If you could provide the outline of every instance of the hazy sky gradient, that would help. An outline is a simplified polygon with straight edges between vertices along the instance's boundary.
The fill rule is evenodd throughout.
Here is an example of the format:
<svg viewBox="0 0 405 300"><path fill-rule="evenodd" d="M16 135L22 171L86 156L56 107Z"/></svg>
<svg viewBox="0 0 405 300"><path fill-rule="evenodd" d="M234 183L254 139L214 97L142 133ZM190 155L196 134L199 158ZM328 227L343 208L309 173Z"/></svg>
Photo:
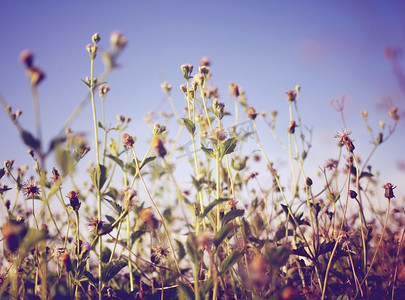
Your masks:
<svg viewBox="0 0 405 300"><path fill-rule="evenodd" d="M404 95L400 90L390 64L384 56L386 46L403 46L405 41L405 3L401 1L166 1L24 1L0 0L0 93L13 108L23 110L22 125L33 128L32 106L29 84L18 56L23 49L30 48L35 54L35 64L45 71L47 78L39 87L42 123L46 140L57 134L68 116L86 94L86 87L78 80L89 75L89 59L85 47L90 41L93 33L98 32L101 36L100 48L107 49L110 32L118 30L127 36L129 43L120 60L122 67L114 72L108 79L111 91L107 99L107 119L114 123L116 113L132 117L130 132L139 138L139 148L146 147L144 141L150 137L149 130L141 117L149 110L171 110L159 85L165 80L173 85L173 97L179 111L186 104L178 87L183 83L180 67L183 63L197 64L202 56L211 58L214 83L219 87L223 102L231 104L227 94L230 81L239 84L246 92L249 103L259 111L277 109L280 113L280 133L285 134L288 110L285 92L299 84L302 88L299 106L305 123L314 130L313 149L310 159L316 170L327 158L337 155L335 133L343 127L340 117L329 104L331 100L346 97L346 120L359 152L365 157L371 148L367 132L360 119L360 109L369 110L371 126L378 131L378 120L390 120L387 111L394 104L402 108ZM389 143L379 149L371 163L382 169L382 181L394 181L404 177L396 168L396 162L404 158L404 124L400 122L398 131ZM1 135L3 139L0 154L2 160L15 159L17 165L29 162L25 147L19 139L15 129L5 113L0 111ZM72 126L76 130L82 130L92 135L91 108L89 104ZM282 153L264 126L260 125L261 141L270 153ZM103 70L100 60L96 67L96 72Z"/></svg>

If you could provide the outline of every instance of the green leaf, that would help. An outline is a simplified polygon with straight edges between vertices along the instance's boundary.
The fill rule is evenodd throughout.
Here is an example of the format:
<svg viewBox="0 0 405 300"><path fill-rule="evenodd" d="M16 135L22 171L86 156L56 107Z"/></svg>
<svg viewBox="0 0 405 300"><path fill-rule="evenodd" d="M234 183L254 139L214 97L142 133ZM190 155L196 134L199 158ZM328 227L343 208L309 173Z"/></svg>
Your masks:
<svg viewBox="0 0 405 300"><path fill-rule="evenodd" d="M237 210L232 210L225 214L222 220L222 224L225 224L234 219L238 217L244 216L243 215L245 211L242 209L235 209Z"/></svg>
<svg viewBox="0 0 405 300"><path fill-rule="evenodd" d="M228 200L228 198L221 198L219 199L218 199L214 201L213 201L208 205L204 208L204 212L201 216L201 218L204 218L215 206Z"/></svg>
<svg viewBox="0 0 405 300"><path fill-rule="evenodd" d="M119 165L122 169L124 168L124 164L122 160L115 156L109 154L105 156L109 158Z"/></svg>
<svg viewBox="0 0 405 300"><path fill-rule="evenodd" d="M264 256L269 263L270 263L272 267L277 269L285 265L290 255L290 249L286 247L280 246L281 247L270 246L270 245L265 249Z"/></svg>
<svg viewBox="0 0 405 300"><path fill-rule="evenodd" d="M85 270L83 274L84 274L84 275L95 288L98 284L98 282L94 277L89 271Z"/></svg>
<svg viewBox="0 0 405 300"><path fill-rule="evenodd" d="M105 130L104 126L103 125L99 120L98 123L98 127L104 130Z"/></svg>
<svg viewBox="0 0 405 300"><path fill-rule="evenodd" d="M222 145L221 158L220 156L221 160L225 155L230 154L234 151L238 141L236 137L232 137L224 141Z"/></svg>
<svg viewBox="0 0 405 300"><path fill-rule="evenodd" d="M5 174L5 168L1 168L3 169L0 169L0 180Z"/></svg>
<svg viewBox="0 0 405 300"><path fill-rule="evenodd" d="M22 242L19 248L20 252L21 258L24 258L36 244L43 240L45 240L47 237L44 233L39 231L35 229L29 229Z"/></svg>
<svg viewBox="0 0 405 300"><path fill-rule="evenodd" d="M179 299L181 299L194 300L195 299L194 294L194 293L191 288L187 285L180 281L178 281L178 287L179 285L178 293Z"/></svg>
<svg viewBox="0 0 405 300"><path fill-rule="evenodd" d="M101 190L107 179L107 170L105 166L100 164L98 164L91 172L90 176L93 184L98 191L102 191Z"/></svg>
<svg viewBox="0 0 405 300"><path fill-rule="evenodd" d="M335 299L338 300L349 300L349 297L345 294L343 294L339 296Z"/></svg>
<svg viewBox="0 0 405 300"><path fill-rule="evenodd" d="M143 163L139 165L140 170L147 164L150 162L154 161L157 157L158 156L150 156L152 157L147 157ZM142 162L138 160L139 164L140 163Z"/></svg>
<svg viewBox="0 0 405 300"><path fill-rule="evenodd" d="M195 125L190 119L186 118L182 118L184 124L186 128L191 135L194 135L195 131Z"/></svg>
<svg viewBox="0 0 405 300"><path fill-rule="evenodd" d="M222 261L220 269L219 276L222 276L231 269L234 264L243 256L244 252L243 250L239 249L235 249Z"/></svg>
<svg viewBox="0 0 405 300"><path fill-rule="evenodd" d="M235 225L232 223L228 223L224 226L222 226L220 230L215 234L214 241L215 246L218 247L222 242L229 234L233 232L233 230L239 227L239 225Z"/></svg>
<svg viewBox="0 0 405 300"><path fill-rule="evenodd" d="M34 150L38 150L40 146L40 141L34 137L31 133L23 129L21 135L24 143L28 146Z"/></svg>
<svg viewBox="0 0 405 300"><path fill-rule="evenodd" d="M121 269L127 265L127 263L123 261L112 261L110 262L102 268L101 277L101 278L104 283L108 283Z"/></svg>
<svg viewBox="0 0 405 300"><path fill-rule="evenodd" d="M191 234L190 234L187 239L186 242L187 253L189 254L193 263L200 263L203 255L202 251L198 249L198 247L195 240L195 235Z"/></svg>
<svg viewBox="0 0 405 300"><path fill-rule="evenodd" d="M148 231L145 230L138 230L134 232L131 235L131 240L132 244L144 234Z"/></svg>
<svg viewBox="0 0 405 300"><path fill-rule="evenodd" d="M186 253L185 249L183 245L179 240L175 239L175 241L178 247L178 259L179 261L183 258L185 257Z"/></svg>
<svg viewBox="0 0 405 300"><path fill-rule="evenodd" d="M210 148L206 148L203 144L201 144L201 148L203 151L208 157L215 158L214 150Z"/></svg>
<svg viewBox="0 0 405 300"><path fill-rule="evenodd" d="M359 177L359 178L366 177L373 177L374 175L372 173L366 172L365 171L361 173Z"/></svg>

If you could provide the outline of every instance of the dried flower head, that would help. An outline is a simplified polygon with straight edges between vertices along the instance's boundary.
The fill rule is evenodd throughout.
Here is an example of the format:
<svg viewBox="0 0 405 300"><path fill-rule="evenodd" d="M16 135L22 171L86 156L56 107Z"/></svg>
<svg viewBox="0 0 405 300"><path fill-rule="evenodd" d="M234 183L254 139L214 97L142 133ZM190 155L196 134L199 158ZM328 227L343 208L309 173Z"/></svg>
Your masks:
<svg viewBox="0 0 405 300"><path fill-rule="evenodd" d="M92 38L92 42L95 44L97 44L101 39L99 34L98 33L94 33L96 34L93 34Z"/></svg>
<svg viewBox="0 0 405 300"><path fill-rule="evenodd" d="M68 272L72 271L73 267L72 269L72 264L70 256L68 253L64 253L62 256L61 261L62 259L62 264L63 266L66 270Z"/></svg>
<svg viewBox="0 0 405 300"><path fill-rule="evenodd" d="M118 50L122 50L127 44L127 38L122 33L115 31L117 32L113 32L110 37L110 43L112 47L118 49Z"/></svg>
<svg viewBox="0 0 405 300"><path fill-rule="evenodd" d="M23 192L26 198L37 198L40 194L40 188L36 182L30 179L30 180L24 183L23 186Z"/></svg>
<svg viewBox="0 0 405 300"><path fill-rule="evenodd" d="M32 86L36 86L40 83L45 79L45 74L42 70L35 66L31 66L31 67L27 69L27 74L30 79L30 82Z"/></svg>
<svg viewBox="0 0 405 300"><path fill-rule="evenodd" d="M393 191L396 187L397 186L393 186L391 183L387 183L381 187L385 189L385 194L384 196L388 199L390 200L391 198L395 198Z"/></svg>
<svg viewBox="0 0 405 300"><path fill-rule="evenodd" d="M151 262L155 264L159 264L169 253L167 249L159 245L158 245L151 248Z"/></svg>
<svg viewBox="0 0 405 300"><path fill-rule="evenodd" d="M349 136L351 133L352 132L348 131L346 129L342 131L338 131L336 135L335 134L335 138L339 138L339 142L338 143L346 146L348 152L352 153L355 148L355 147L353 144L353 140L350 139Z"/></svg>
<svg viewBox="0 0 405 300"><path fill-rule="evenodd" d="M28 68L32 67L34 58L34 56L30 49L24 49L20 54L18 60L21 62Z"/></svg>
<svg viewBox="0 0 405 300"><path fill-rule="evenodd" d="M110 88L106 85L102 84L104 85L100 85L99 88L99 95L101 98L107 94L110 90Z"/></svg>
<svg viewBox="0 0 405 300"><path fill-rule="evenodd" d="M170 93L171 89L172 91L172 86L170 83L169 85L167 81L166 81L161 84L161 88L162 88L164 92L169 93Z"/></svg>
<svg viewBox="0 0 405 300"><path fill-rule="evenodd" d="M53 168L52 173L53 174L51 178L55 183L60 177L60 175L57 169Z"/></svg>
<svg viewBox="0 0 405 300"><path fill-rule="evenodd" d="M80 194L74 191L70 191L67 196L70 202L71 207L76 211L78 211L81 205L81 204L78 198L79 195Z"/></svg>
<svg viewBox="0 0 405 300"><path fill-rule="evenodd" d="M128 208L128 210L132 210L135 204L134 198L137 196L137 192L129 187L126 187L124 190L125 200L126 198L126 204Z"/></svg>
<svg viewBox="0 0 405 300"><path fill-rule="evenodd" d="M99 233L103 230L102 229L104 222L98 218L92 217L91 217L87 225L88 225L90 232Z"/></svg>
<svg viewBox="0 0 405 300"><path fill-rule="evenodd" d="M224 129L222 128L216 127L214 130L213 134L216 140L220 141L224 141L226 138L226 134Z"/></svg>
<svg viewBox="0 0 405 300"><path fill-rule="evenodd" d="M181 70L182 70L184 74L183 73L183 77L187 80L189 79L193 70L193 66L189 64L184 64L181 66Z"/></svg>
<svg viewBox="0 0 405 300"><path fill-rule="evenodd" d="M394 106L394 108L393 106L389 112L389 114L393 119L394 121L398 121L400 118L399 114L398 113L398 107Z"/></svg>
<svg viewBox="0 0 405 300"><path fill-rule="evenodd" d="M255 120L257 116L257 112L256 111L253 107L249 107L247 111L248 118L252 120Z"/></svg>
<svg viewBox="0 0 405 300"><path fill-rule="evenodd" d="M128 147L132 147L134 143L134 140L132 136L126 133L124 133L122 137L122 144Z"/></svg>
<svg viewBox="0 0 405 300"><path fill-rule="evenodd" d="M296 99L297 95L295 91L291 90L290 90L286 92L287 98L288 101L290 102L294 102Z"/></svg>
<svg viewBox="0 0 405 300"><path fill-rule="evenodd" d="M140 218L147 226L152 228L153 229L157 229L159 224L159 222L154 215L150 209L143 208L139 213L139 216Z"/></svg>
<svg viewBox="0 0 405 300"><path fill-rule="evenodd" d="M157 136L153 136L152 142L152 146L158 154L158 156L163 158L167 153L167 152L161 139Z"/></svg>
<svg viewBox="0 0 405 300"><path fill-rule="evenodd" d="M201 74L206 77L209 73L210 70L208 66L200 66L199 69L200 74Z"/></svg>
<svg viewBox="0 0 405 300"><path fill-rule="evenodd" d="M211 61L206 57L202 57L200 61L199 65L202 66L210 67L211 63Z"/></svg>
<svg viewBox="0 0 405 300"><path fill-rule="evenodd" d="M238 85L231 82L229 85L230 93L231 97L232 96L238 97L240 94Z"/></svg>
<svg viewBox="0 0 405 300"><path fill-rule="evenodd" d="M295 128L299 125L296 125L296 123L293 119L289 124L287 131L288 132L291 134L294 134L295 132Z"/></svg>
<svg viewBox="0 0 405 300"><path fill-rule="evenodd" d="M326 166L325 167L329 170L333 170L337 167L338 163L338 161L333 159L329 159L326 163Z"/></svg>

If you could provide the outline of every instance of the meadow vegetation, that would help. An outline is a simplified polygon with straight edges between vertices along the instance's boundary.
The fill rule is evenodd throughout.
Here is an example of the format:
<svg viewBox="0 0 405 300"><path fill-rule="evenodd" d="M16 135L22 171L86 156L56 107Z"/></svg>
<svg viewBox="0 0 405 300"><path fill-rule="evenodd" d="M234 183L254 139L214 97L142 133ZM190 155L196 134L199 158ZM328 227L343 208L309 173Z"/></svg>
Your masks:
<svg viewBox="0 0 405 300"><path fill-rule="evenodd" d="M60 134L48 142L43 141L39 107L39 87L46 75L34 62L34 55L26 49L18 58L25 66L32 92L36 128L23 128L20 121L28 111L16 110L0 97L2 105L28 150L28 157L35 167L16 166L11 153L0 170L1 226L0 299L330 299L405 299L404 223L403 196L395 195L396 182L381 182L371 164L374 152L394 134L399 119L398 108L394 106L387 114L387 120L378 124L369 124L366 110L360 114L370 134L370 153L357 153L356 141L345 124L343 100L332 102L342 120L330 142L336 144L339 155L317 165L322 166L314 179L307 176L315 167L307 165L307 157L317 144L300 116L299 105L306 100L299 85L282 95L289 118L280 120L277 111L261 112L250 106L245 93L237 84L230 83L228 96L234 104L225 106L212 79L209 59L202 58L198 67L186 64L178 69L185 82L180 86L184 99L172 99L172 85L164 81L161 86L173 111L161 113L161 124L154 124L154 114L146 115L145 120L151 127L147 153L138 153L136 134L127 130L132 117L118 115L115 125L105 118L105 111L109 109L107 77L118 65L117 61L127 42L125 35L113 33L110 38L110 50L103 52L99 50L100 36L95 33L86 49L89 55L90 72L82 81L89 94L67 120ZM92 107L93 136L84 136L68 128L89 101ZM262 148L262 141L275 139L288 159L288 166L278 166L271 150ZM94 62L102 57L105 67L103 74L94 74ZM259 121L267 127L259 136L257 125ZM386 210L380 211L373 206L382 201ZM84 158L92 157L90 166L84 166ZM83 182L77 182L76 178L88 178Z"/></svg>

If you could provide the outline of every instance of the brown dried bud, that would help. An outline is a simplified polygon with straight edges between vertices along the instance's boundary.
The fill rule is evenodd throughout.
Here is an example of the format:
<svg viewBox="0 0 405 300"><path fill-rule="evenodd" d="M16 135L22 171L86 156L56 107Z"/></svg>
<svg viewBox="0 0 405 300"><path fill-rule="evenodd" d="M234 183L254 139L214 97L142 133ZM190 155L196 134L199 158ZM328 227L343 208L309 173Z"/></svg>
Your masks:
<svg viewBox="0 0 405 300"><path fill-rule="evenodd" d="M292 90L288 90L290 91L286 92L287 96L287 100L290 102L294 102L296 99L297 93Z"/></svg>
<svg viewBox="0 0 405 300"><path fill-rule="evenodd" d="M235 83L230 83L229 85L231 97L232 96L238 97L240 94L238 85L234 84Z"/></svg>
<svg viewBox="0 0 405 300"><path fill-rule="evenodd" d="M99 85L99 94L100 98L108 93L110 89L109 87L105 85L101 85L100 87Z"/></svg>
<svg viewBox="0 0 405 300"><path fill-rule="evenodd" d="M355 191L351 190L349 190L349 194L350 198L355 199L357 198L357 193Z"/></svg>
<svg viewBox="0 0 405 300"><path fill-rule="evenodd" d="M306 180L306 185L308 186L312 186L313 182L311 178L309 177L307 177Z"/></svg>
<svg viewBox="0 0 405 300"><path fill-rule="evenodd" d="M62 260L62 264L63 266L66 270L68 272L72 271L72 265L71 261L70 256L68 253L64 253L61 260Z"/></svg>
<svg viewBox="0 0 405 300"><path fill-rule="evenodd" d="M400 117L398 113L398 107L394 106L389 112L389 115L392 117L394 121L398 121Z"/></svg>
<svg viewBox="0 0 405 300"><path fill-rule="evenodd" d="M126 133L125 134L124 133L122 137L123 141L122 139L122 144L128 147L132 147L134 143L134 141L133 137Z"/></svg>
<svg viewBox="0 0 405 300"><path fill-rule="evenodd" d="M210 60L206 57L202 57L199 64L201 66L209 67L211 64Z"/></svg>
<svg viewBox="0 0 405 300"><path fill-rule="evenodd" d="M257 112L256 111L253 107L249 107L247 111L248 118L252 120L255 120L257 116Z"/></svg>
<svg viewBox="0 0 405 300"><path fill-rule="evenodd" d="M217 139L219 141L224 141L226 138L226 134L223 128L216 127L214 130L213 134L214 134L215 139Z"/></svg>
<svg viewBox="0 0 405 300"><path fill-rule="evenodd" d="M161 139L157 136L153 136L152 145L152 146L158 154L159 156L163 158L167 153L163 143Z"/></svg>
<svg viewBox="0 0 405 300"><path fill-rule="evenodd" d="M394 186L390 183L386 183L386 184L382 186L385 190L385 194L384 196L388 199L390 200L391 198L395 198L393 191L396 187L397 186Z"/></svg>
<svg viewBox="0 0 405 300"><path fill-rule="evenodd" d="M159 222L153 214L150 209L143 208L139 213L139 216L142 221L148 226L154 229L157 229L159 224Z"/></svg>
<svg viewBox="0 0 405 300"><path fill-rule="evenodd" d="M81 205L81 203L79 201L78 196L79 194L74 191L70 191L67 196L70 202L71 207L76 211L78 211Z"/></svg>
<svg viewBox="0 0 405 300"><path fill-rule="evenodd" d="M34 56L32 52L30 50L26 49L22 51L19 56L19 61L21 62L28 68L32 67L33 63Z"/></svg>
<svg viewBox="0 0 405 300"><path fill-rule="evenodd" d="M110 43L112 47L120 50L124 48L125 47L127 43L127 39L122 33L118 32L113 32L110 37Z"/></svg>
<svg viewBox="0 0 405 300"><path fill-rule="evenodd" d="M53 174L51 178L54 182L55 182L59 179L60 175L58 171L56 170L58 169L53 168L52 173Z"/></svg>
<svg viewBox="0 0 405 300"><path fill-rule="evenodd" d="M287 131L288 132L291 134L294 134L295 133L295 129L298 125L295 124L297 123L293 120L292 120L289 125Z"/></svg>

